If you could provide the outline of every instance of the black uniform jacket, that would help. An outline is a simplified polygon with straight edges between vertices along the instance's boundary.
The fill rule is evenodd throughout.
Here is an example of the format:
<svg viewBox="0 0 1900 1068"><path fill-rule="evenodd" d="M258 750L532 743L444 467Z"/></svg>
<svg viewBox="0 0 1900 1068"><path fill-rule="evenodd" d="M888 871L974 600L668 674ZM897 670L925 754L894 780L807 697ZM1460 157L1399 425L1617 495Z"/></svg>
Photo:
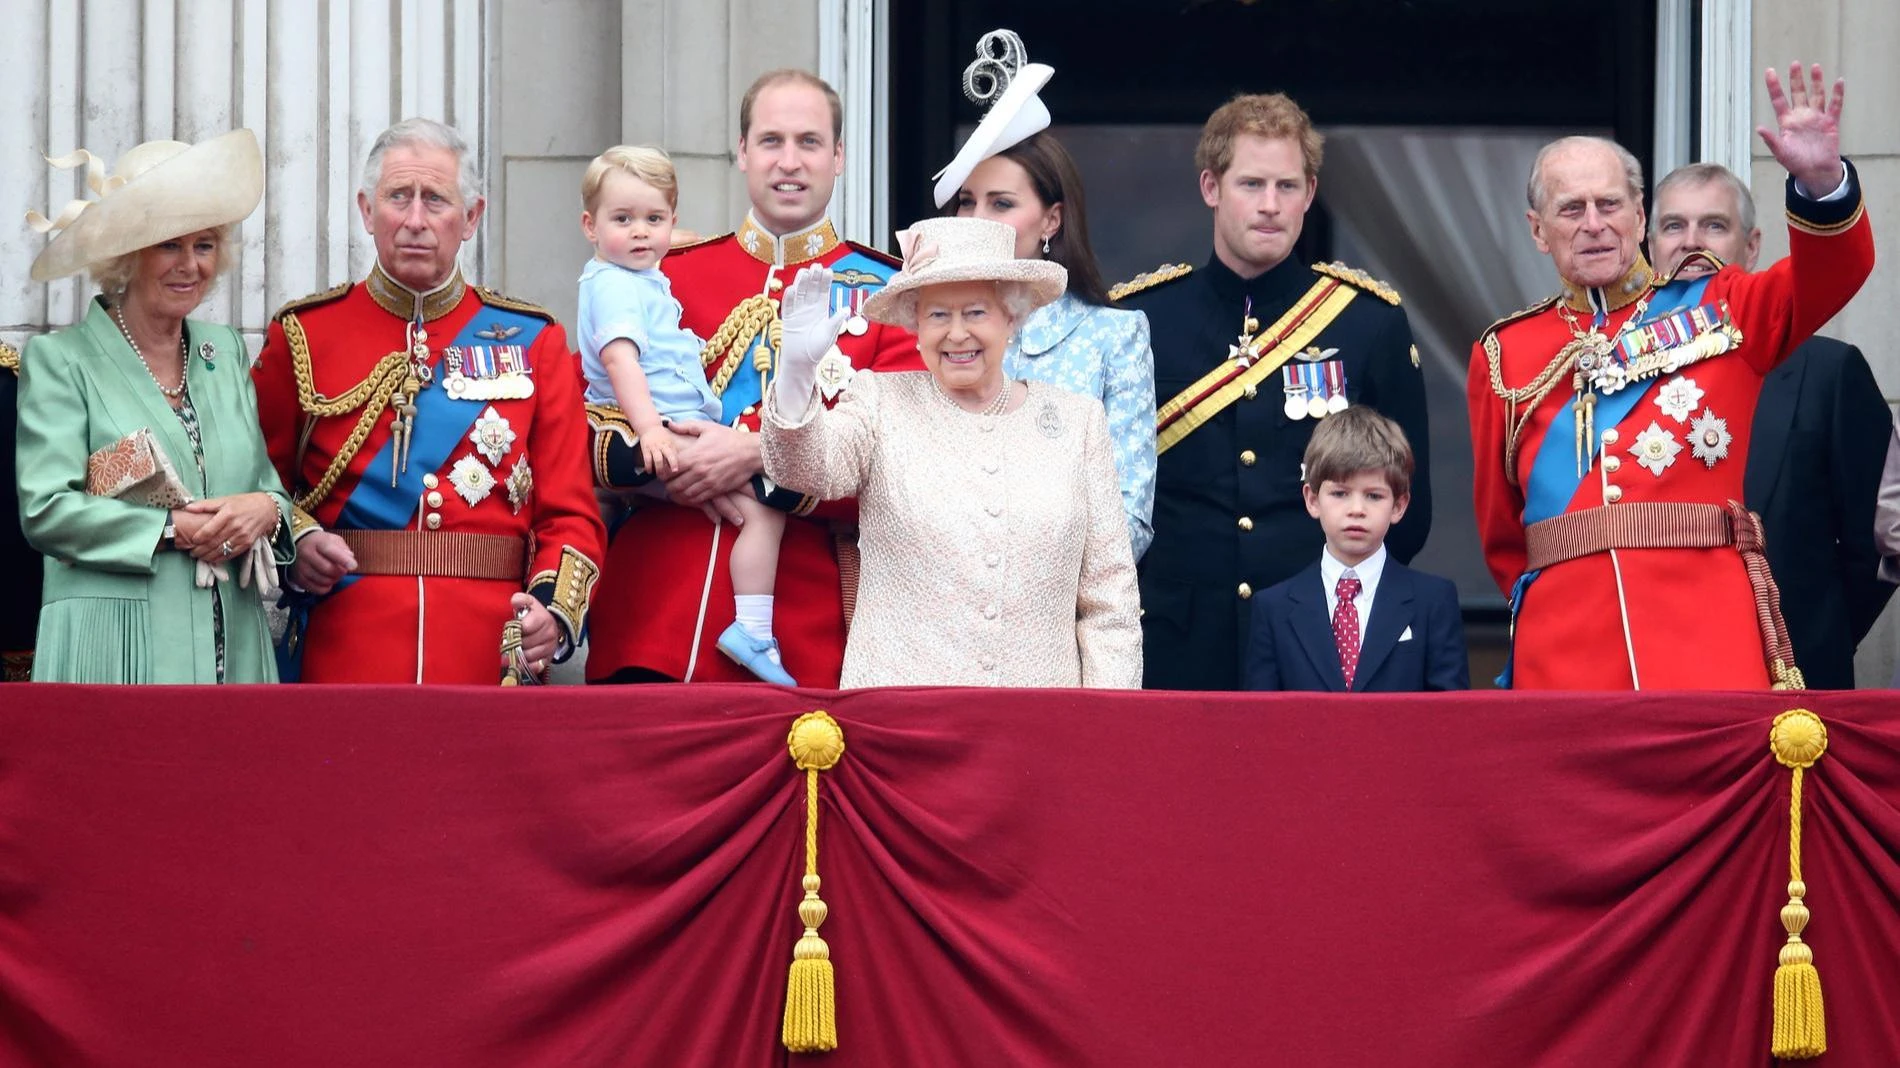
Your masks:
<svg viewBox="0 0 1900 1068"><path fill-rule="evenodd" d="M1306 513L1301 491L1303 453L1317 420L1287 415L1284 370L1261 382L1254 396L1237 400L1159 455L1151 547L1140 563L1147 689L1228 690L1240 688L1253 594L1287 579L1317 559L1324 541L1318 522ZM1126 296L1121 305L1146 313L1151 327L1157 402L1162 406L1226 360L1249 315L1267 330L1324 276L1291 258L1254 279L1244 280L1212 256L1206 266ZM1351 403L1373 406L1402 425L1416 455L1410 507L1386 543L1399 562L1409 561L1425 542L1432 518L1426 399L1408 322L1390 290L1361 276L1360 291L1304 351L1315 358L1308 365L1337 362Z"/></svg>
<svg viewBox="0 0 1900 1068"><path fill-rule="evenodd" d="M1854 684L1853 658L1856 644L1867 634L1895 588L1876 579L1879 556L1874 543L1874 508L1893 420L1865 358L1856 347L1819 335L1804 343L1764 381L1752 428L1744 485L1746 505L1762 517L1770 569L1776 581L1797 664L1811 689L1851 689Z"/></svg>

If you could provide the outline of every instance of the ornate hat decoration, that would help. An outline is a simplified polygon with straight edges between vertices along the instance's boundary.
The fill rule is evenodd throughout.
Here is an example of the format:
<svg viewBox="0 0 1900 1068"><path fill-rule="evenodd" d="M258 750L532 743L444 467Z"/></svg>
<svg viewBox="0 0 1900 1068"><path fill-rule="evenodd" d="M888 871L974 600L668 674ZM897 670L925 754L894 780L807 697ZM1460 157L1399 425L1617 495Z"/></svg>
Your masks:
<svg viewBox="0 0 1900 1068"><path fill-rule="evenodd" d="M1016 230L1006 223L975 218L941 217L922 220L896 235L905 258L903 269L865 303L862 314L878 322L915 328L917 291L938 284L971 281L989 281L1022 284L1028 292L1033 309L1057 299L1066 288L1067 270L1057 263L1038 259L1018 259L1015 255Z"/></svg>
<svg viewBox="0 0 1900 1068"><path fill-rule="evenodd" d="M1053 76L1053 67L1027 63L1024 44L1015 32L1001 29L987 33L977 42L977 58L965 70L963 80L964 94L973 102L991 106L950 164L935 176L934 199L938 208L946 205L980 162L1017 144L1050 125L1051 115L1037 93Z"/></svg>
<svg viewBox="0 0 1900 1068"><path fill-rule="evenodd" d="M255 209L263 193L264 170L258 141L250 129L238 129L194 145L169 140L145 142L125 152L108 177L104 160L84 149L46 161L61 170L86 166L86 184L97 199L72 199L53 219L28 211L27 223L40 234L58 231L32 264L31 276L34 281L49 281L163 241L242 220Z"/></svg>

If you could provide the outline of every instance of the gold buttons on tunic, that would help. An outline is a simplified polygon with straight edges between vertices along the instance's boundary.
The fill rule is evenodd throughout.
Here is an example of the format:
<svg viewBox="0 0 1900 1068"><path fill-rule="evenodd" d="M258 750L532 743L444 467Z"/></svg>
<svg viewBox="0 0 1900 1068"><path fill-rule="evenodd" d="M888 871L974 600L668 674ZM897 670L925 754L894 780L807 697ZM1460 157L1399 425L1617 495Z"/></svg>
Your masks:
<svg viewBox="0 0 1900 1068"><path fill-rule="evenodd" d="M1607 473L1613 474L1619 471L1622 462L1619 457L1611 455L1604 458L1602 462L1603 470Z"/></svg>
<svg viewBox="0 0 1900 1068"><path fill-rule="evenodd" d="M1239 530L1246 532L1251 531L1254 526L1252 519L1246 516L1242 516L1238 518L1237 523Z"/></svg>
<svg viewBox="0 0 1900 1068"><path fill-rule="evenodd" d="M425 525L430 530L436 530L440 528L441 524L441 516L437 513L428 513L425 517Z"/></svg>
<svg viewBox="0 0 1900 1068"><path fill-rule="evenodd" d="M435 474L431 473L423 476L422 483L425 488L433 490L439 485L439 480Z"/></svg>
<svg viewBox="0 0 1900 1068"><path fill-rule="evenodd" d="M780 292L784 287L784 283L782 279L775 276L768 280L768 289L772 292Z"/></svg>
<svg viewBox="0 0 1900 1068"><path fill-rule="evenodd" d="M1247 583L1243 582L1238 585L1238 595L1242 600L1250 599L1253 593L1252 587Z"/></svg>
<svg viewBox="0 0 1900 1068"><path fill-rule="evenodd" d="M1613 445L1619 440L1619 433L1613 428L1602 431L1601 436L1601 440L1604 445Z"/></svg>
<svg viewBox="0 0 1900 1068"><path fill-rule="evenodd" d="M1250 467L1255 465L1257 458L1254 450L1243 450L1239 455L1239 462L1244 466Z"/></svg>
<svg viewBox="0 0 1900 1068"><path fill-rule="evenodd" d="M431 508L441 508L444 499L441 493L433 490L426 494L425 499L426 505Z"/></svg>
<svg viewBox="0 0 1900 1068"><path fill-rule="evenodd" d="M1623 489L1619 486L1611 485L1606 488L1604 492L1604 498L1606 502L1612 504L1617 503L1623 498Z"/></svg>
<svg viewBox="0 0 1900 1068"><path fill-rule="evenodd" d="M1243 391L1243 397L1247 400L1252 400L1256 398L1257 394L1257 388L1253 385L1247 385Z"/></svg>

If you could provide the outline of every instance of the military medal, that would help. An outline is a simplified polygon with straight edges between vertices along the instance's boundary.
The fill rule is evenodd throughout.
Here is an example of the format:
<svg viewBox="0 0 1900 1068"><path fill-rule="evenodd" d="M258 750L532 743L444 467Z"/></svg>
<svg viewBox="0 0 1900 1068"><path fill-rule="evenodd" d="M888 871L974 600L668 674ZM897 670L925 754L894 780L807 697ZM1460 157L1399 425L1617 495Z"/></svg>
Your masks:
<svg viewBox="0 0 1900 1068"><path fill-rule="evenodd" d="M533 476L526 455L522 454L515 462L506 481L509 500L514 513L518 515L529 500L533 489Z"/></svg>
<svg viewBox="0 0 1900 1068"><path fill-rule="evenodd" d="M1705 392L1698 387L1694 379L1678 375L1659 386L1653 401L1664 413L1678 424L1685 423L1700 405Z"/></svg>
<svg viewBox="0 0 1900 1068"><path fill-rule="evenodd" d="M1629 450L1639 465L1650 471L1654 476L1660 477L1666 468L1672 466L1683 447L1676 437L1653 420L1646 429L1637 435Z"/></svg>
<svg viewBox="0 0 1900 1068"><path fill-rule="evenodd" d="M1691 422L1689 436L1693 457L1702 460L1708 469L1712 469L1718 461L1727 457L1732 436L1727 427L1726 419L1715 415L1712 410L1706 408Z"/></svg>
<svg viewBox="0 0 1900 1068"><path fill-rule="evenodd" d="M445 363L449 370L444 389L459 399L478 400L525 399L533 395L532 369L527 362L525 347L519 345L498 344L494 345L452 346L445 352Z"/></svg>
<svg viewBox="0 0 1900 1068"><path fill-rule="evenodd" d="M822 398L827 402L833 401L846 388L855 373L855 369L838 347L834 344L820 361L815 371L815 380Z"/></svg>
<svg viewBox="0 0 1900 1068"><path fill-rule="evenodd" d="M844 330L854 336L863 336L868 330L868 322L861 312L863 304L868 295L864 290L857 288L847 290L847 300L851 313L844 324Z"/></svg>
<svg viewBox="0 0 1900 1068"><path fill-rule="evenodd" d="M1343 411L1350 405L1347 395L1343 361L1334 360L1321 365L1325 370L1330 395L1327 401L1328 414Z"/></svg>
<svg viewBox="0 0 1900 1068"><path fill-rule="evenodd" d="M508 449L517 437L507 421L491 404L476 421L468 437L491 466L499 467Z"/></svg>
<svg viewBox="0 0 1900 1068"><path fill-rule="evenodd" d="M1305 418L1308 412L1307 395L1308 390L1303 373L1305 368L1301 365L1290 363L1283 367L1283 391L1286 396L1284 411L1288 418L1296 421Z"/></svg>
<svg viewBox="0 0 1900 1068"><path fill-rule="evenodd" d="M1247 297L1243 312L1243 328L1237 339L1236 343L1229 346L1228 358L1234 360L1242 367L1250 365L1254 356L1252 349L1255 332L1258 328L1258 322L1251 314L1251 298Z"/></svg>
<svg viewBox="0 0 1900 1068"><path fill-rule="evenodd" d="M465 455L452 466L449 476L449 482L469 506L473 507L490 494L498 483L488 467L473 455Z"/></svg>
<svg viewBox="0 0 1900 1068"><path fill-rule="evenodd" d="M1307 402L1307 414L1314 419L1323 418L1328 412L1328 402L1323 396L1316 392Z"/></svg>

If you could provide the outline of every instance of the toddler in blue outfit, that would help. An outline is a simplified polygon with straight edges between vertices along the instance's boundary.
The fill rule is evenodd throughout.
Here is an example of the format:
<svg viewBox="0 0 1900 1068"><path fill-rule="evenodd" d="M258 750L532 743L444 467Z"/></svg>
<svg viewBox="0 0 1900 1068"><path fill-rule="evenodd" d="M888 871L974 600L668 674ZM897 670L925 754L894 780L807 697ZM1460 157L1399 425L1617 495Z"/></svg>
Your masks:
<svg viewBox="0 0 1900 1068"><path fill-rule="evenodd" d="M635 431L646 469L665 479L678 470L679 439L668 427L673 421L721 420L722 406L705 376L701 361L702 341L681 325L682 310L658 264L668 251L676 218L677 178L667 154L649 146L616 146L602 153L587 167L582 184L582 230L597 252L581 272L578 299L578 330L589 403L617 404ZM784 669L772 628L773 597L784 516L745 491L728 497L743 518L729 555L736 619L717 640L720 650L764 680L792 687L796 682Z"/></svg>

